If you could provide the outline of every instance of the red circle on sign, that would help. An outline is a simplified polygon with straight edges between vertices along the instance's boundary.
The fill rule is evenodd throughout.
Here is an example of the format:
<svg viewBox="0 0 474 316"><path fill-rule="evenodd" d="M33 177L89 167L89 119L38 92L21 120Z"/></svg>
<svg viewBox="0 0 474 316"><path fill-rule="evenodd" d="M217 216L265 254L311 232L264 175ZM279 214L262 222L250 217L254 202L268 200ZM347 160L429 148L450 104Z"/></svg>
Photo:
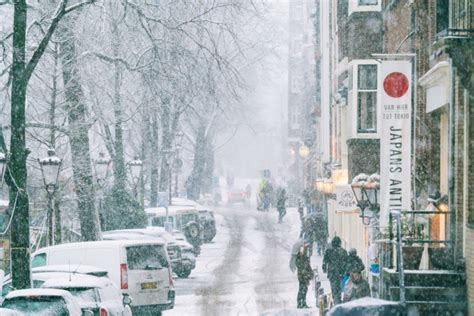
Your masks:
<svg viewBox="0 0 474 316"><path fill-rule="evenodd" d="M402 96L408 91L409 83L408 78L403 74L399 72L393 72L386 76L384 80L383 85L385 92L390 96L394 98L398 98Z"/></svg>

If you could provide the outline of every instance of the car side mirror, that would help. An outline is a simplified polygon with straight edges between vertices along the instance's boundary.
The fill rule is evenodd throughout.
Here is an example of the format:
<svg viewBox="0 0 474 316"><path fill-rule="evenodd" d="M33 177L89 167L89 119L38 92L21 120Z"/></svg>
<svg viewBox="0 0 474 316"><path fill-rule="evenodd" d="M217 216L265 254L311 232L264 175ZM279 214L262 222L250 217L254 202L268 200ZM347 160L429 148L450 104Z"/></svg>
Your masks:
<svg viewBox="0 0 474 316"><path fill-rule="evenodd" d="M94 312L90 310L84 310L82 314L82 316L94 316Z"/></svg>
<svg viewBox="0 0 474 316"><path fill-rule="evenodd" d="M132 297L131 297L127 294L123 294L123 305L131 305L131 304L133 301Z"/></svg>

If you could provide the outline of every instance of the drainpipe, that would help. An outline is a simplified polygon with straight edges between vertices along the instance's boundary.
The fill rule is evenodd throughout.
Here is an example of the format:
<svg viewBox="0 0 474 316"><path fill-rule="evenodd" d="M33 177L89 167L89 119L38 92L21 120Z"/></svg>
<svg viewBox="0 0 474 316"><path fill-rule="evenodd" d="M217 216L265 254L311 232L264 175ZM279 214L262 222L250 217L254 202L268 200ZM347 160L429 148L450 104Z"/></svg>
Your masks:
<svg viewBox="0 0 474 316"><path fill-rule="evenodd" d="M453 64L452 58L449 58L449 62L451 71L451 98L449 106L448 131L448 179L448 191L449 219L449 241L451 239L454 252L454 258L457 262L458 254L458 243L456 231L456 212L454 191L455 187L454 167L455 161L455 135L454 131L455 119L455 86L456 70Z"/></svg>

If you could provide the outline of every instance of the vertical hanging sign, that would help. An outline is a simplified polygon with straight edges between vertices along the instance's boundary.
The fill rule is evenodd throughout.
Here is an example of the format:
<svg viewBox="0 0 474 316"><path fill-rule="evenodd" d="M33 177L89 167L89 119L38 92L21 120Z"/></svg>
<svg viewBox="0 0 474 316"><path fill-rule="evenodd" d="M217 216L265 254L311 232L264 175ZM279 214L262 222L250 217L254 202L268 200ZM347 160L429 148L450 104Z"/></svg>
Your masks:
<svg viewBox="0 0 474 316"><path fill-rule="evenodd" d="M386 60L381 63L380 79L381 103L380 170L380 224L384 227L388 226L389 213L392 211L411 210L411 204L411 115L412 111L411 62L406 60Z"/></svg>

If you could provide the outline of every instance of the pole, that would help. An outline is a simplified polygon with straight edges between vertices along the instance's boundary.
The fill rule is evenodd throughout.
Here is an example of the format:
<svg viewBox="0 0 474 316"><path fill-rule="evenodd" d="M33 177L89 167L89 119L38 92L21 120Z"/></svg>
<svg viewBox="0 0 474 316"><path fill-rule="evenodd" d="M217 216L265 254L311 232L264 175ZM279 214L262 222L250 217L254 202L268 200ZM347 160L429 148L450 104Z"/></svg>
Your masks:
<svg viewBox="0 0 474 316"><path fill-rule="evenodd" d="M402 232L401 224L401 216L400 212L397 212L396 216L397 224L397 240L398 238L397 245L397 263L399 274L400 297L400 302L405 305L405 289L404 274L403 261L402 242L401 230Z"/></svg>
<svg viewBox="0 0 474 316"><path fill-rule="evenodd" d="M54 242L53 235L54 237L53 228L53 211L52 194L48 192L47 196L48 198L48 215L47 213L48 221L48 245L50 246L54 244Z"/></svg>
<svg viewBox="0 0 474 316"><path fill-rule="evenodd" d="M178 170L176 170L175 175L175 183L174 192L174 196L177 197L179 196L178 187Z"/></svg>
<svg viewBox="0 0 474 316"><path fill-rule="evenodd" d="M62 237L61 216L60 203L59 199L57 199L55 194L53 192L53 202L52 202L54 218L54 244L61 244L62 242Z"/></svg>
<svg viewBox="0 0 474 316"><path fill-rule="evenodd" d="M172 202L172 169L170 164L168 164L169 172L169 181L168 185L169 203L171 206Z"/></svg>

